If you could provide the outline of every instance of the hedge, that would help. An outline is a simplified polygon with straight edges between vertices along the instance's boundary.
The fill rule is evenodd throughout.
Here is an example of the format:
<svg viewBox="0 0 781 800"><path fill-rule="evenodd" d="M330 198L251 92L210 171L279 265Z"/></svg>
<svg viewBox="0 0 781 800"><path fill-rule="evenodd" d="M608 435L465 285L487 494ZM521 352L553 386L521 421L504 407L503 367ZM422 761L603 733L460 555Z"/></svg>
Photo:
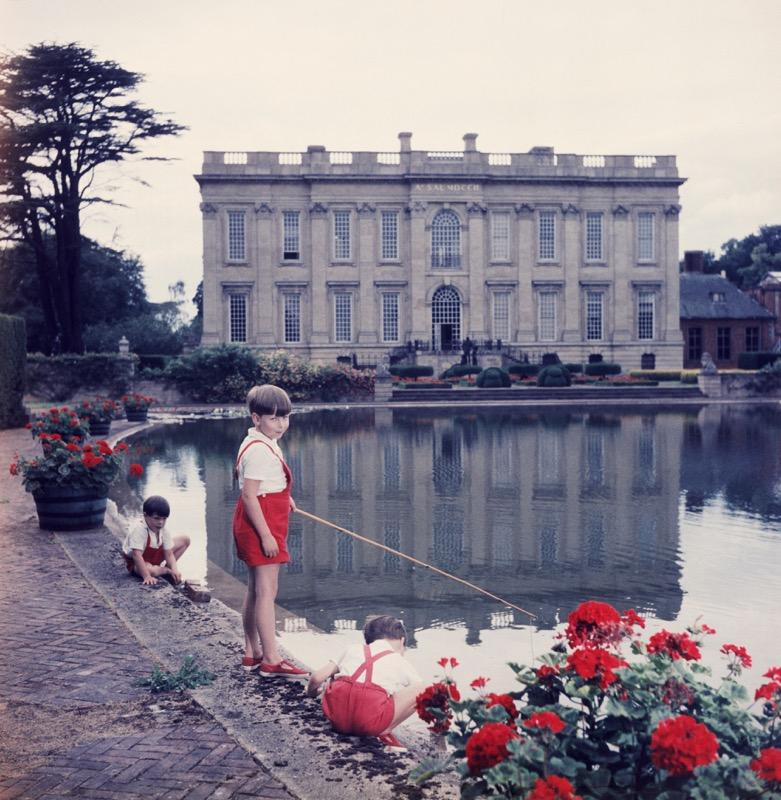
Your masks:
<svg viewBox="0 0 781 800"><path fill-rule="evenodd" d="M508 369L508 374L529 377L534 377L540 372L540 366L536 364L513 364Z"/></svg>
<svg viewBox="0 0 781 800"><path fill-rule="evenodd" d="M31 394L45 398L49 401L60 402L69 400L76 394L97 394L116 397L130 392L132 379L138 359L136 355L121 355L117 353L89 353L84 355L66 354L54 356L47 356L37 353L27 355L27 389Z"/></svg>
<svg viewBox="0 0 781 800"><path fill-rule="evenodd" d="M400 385L396 388L411 389L453 389L453 384L446 381L434 381L432 382L415 382L398 384Z"/></svg>
<svg viewBox="0 0 781 800"><path fill-rule="evenodd" d="M581 374L583 371L583 363L565 363L564 366L571 374Z"/></svg>
<svg viewBox="0 0 781 800"><path fill-rule="evenodd" d="M394 365L389 368L390 374L402 378L407 378L428 377L433 376L434 370L433 366L419 365Z"/></svg>
<svg viewBox="0 0 781 800"><path fill-rule="evenodd" d="M441 374L440 379L455 378L470 375L478 375L482 370L482 368L478 366L463 364L455 364L448 368Z"/></svg>
<svg viewBox="0 0 781 800"><path fill-rule="evenodd" d="M511 386L511 382L509 374L507 371L498 367L488 367L480 372L476 380L476 385L481 388L507 388Z"/></svg>
<svg viewBox="0 0 781 800"><path fill-rule="evenodd" d="M769 364L774 363L777 359L781 358L781 353L773 352L745 352L738 355L737 365L739 369L750 370L758 370Z"/></svg>
<svg viewBox="0 0 781 800"><path fill-rule="evenodd" d="M672 381L681 381L681 370L637 370L629 373L632 378L645 379L659 382Z"/></svg>
<svg viewBox="0 0 781 800"><path fill-rule="evenodd" d="M594 363L585 364L585 375L599 376L612 375L621 373L621 367L619 364L606 362L598 362Z"/></svg>
<svg viewBox="0 0 781 800"><path fill-rule="evenodd" d="M543 368L537 377L537 385L541 387L551 388L571 386L571 376L567 368L562 364L551 364Z"/></svg>
<svg viewBox="0 0 781 800"><path fill-rule="evenodd" d="M26 337L26 326L24 318L0 314L0 429L22 426L27 421L22 402L25 385Z"/></svg>

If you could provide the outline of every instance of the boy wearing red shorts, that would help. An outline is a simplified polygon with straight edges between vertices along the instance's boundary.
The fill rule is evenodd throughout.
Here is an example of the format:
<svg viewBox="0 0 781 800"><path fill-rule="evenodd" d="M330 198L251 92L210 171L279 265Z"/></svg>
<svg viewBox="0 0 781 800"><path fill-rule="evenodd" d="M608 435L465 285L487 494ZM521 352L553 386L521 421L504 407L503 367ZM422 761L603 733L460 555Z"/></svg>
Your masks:
<svg viewBox="0 0 781 800"><path fill-rule="evenodd" d="M406 632L403 622L389 615L382 615L369 620L364 628L364 645L356 644L347 649L337 661L330 661L311 675L307 688L308 696L316 696L322 685L328 682L322 696L322 708L336 731L348 735L376 736L388 747L404 748L391 730L414 713L416 696L425 688L419 674L404 657Z"/></svg>
<svg viewBox="0 0 781 800"><path fill-rule="evenodd" d="M233 517L233 534L239 558L248 566L248 584L242 614L245 639L245 653L241 665L248 670L259 669L261 675L268 677L296 678L309 674L281 657L276 640L275 603L278 586L279 565L291 560L286 547L289 513L296 508L290 493L293 478L277 442L288 429L291 403L287 393L278 387L269 384L253 387L246 398L253 423L239 449L236 465L236 471L241 491Z"/></svg>

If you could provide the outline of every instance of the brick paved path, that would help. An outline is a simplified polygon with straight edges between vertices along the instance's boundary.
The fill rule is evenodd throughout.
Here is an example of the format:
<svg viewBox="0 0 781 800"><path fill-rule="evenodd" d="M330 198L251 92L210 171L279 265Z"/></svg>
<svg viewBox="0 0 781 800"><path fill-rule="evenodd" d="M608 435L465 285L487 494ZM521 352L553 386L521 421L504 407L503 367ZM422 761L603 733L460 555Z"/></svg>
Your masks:
<svg viewBox="0 0 781 800"><path fill-rule="evenodd" d="M151 672L155 662L84 578L51 534L38 530L32 499L6 471L14 450L34 450L27 431L4 431L0 433L0 551L3 563L0 578L0 800L11 798L191 798L292 798L285 788L256 763L207 713L186 696L153 696L133 683Z"/></svg>

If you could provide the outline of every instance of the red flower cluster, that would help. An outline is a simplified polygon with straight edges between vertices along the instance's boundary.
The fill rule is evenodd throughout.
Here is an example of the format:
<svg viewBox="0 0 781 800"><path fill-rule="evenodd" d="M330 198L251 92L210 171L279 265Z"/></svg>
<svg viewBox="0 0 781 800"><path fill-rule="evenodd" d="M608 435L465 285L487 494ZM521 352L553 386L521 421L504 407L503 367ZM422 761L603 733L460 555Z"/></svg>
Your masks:
<svg viewBox="0 0 781 800"><path fill-rule="evenodd" d="M14 476L18 475L18 466L16 462L14 462L9 465L9 471L12 476Z"/></svg>
<svg viewBox="0 0 781 800"><path fill-rule="evenodd" d="M482 676L480 676L471 681L470 686L472 689L484 688L490 679L486 678Z"/></svg>
<svg viewBox="0 0 781 800"><path fill-rule="evenodd" d="M486 709L495 706L502 706L512 720L516 719L519 713L512 698L509 694L503 694L489 693L487 697Z"/></svg>
<svg viewBox="0 0 781 800"><path fill-rule="evenodd" d="M695 643L686 632L682 633L673 633L663 630L650 637L647 649L649 653L658 653L668 655L673 661L682 658L686 660L698 660L702 657L700 651Z"/></svg>
<svg viewBox="0 0 781 800"><path fill-rule="evenodd" d="M452 668L457 667L459 662L453 657L443 657L438 660L438 665L444 668L448 668L448 664Z"/></svg>
<svg viewBox="0 0 781 800"><path fill-rule="evenodd" d="M585 680L599 679L599 687L604 690L616 681L617 677L613 671L615 669L628 666L626 661L604 650L591 647L587 647L574 651L567 657L567 666L575 671L579 676Z"/></svg>
<svg viewBox="0 0 781 800"><path fill-rule="evenodd" d="M731 653L740 661L743 667L748 668L752 667L752 659L745 647L732 644L724 644L720 651L723 654L728 655Z"/></svg>
<svg viewBox="0 0 781 800"><path fill-rule="evenodd" d="M616 644L631 634L634 626L644 627L644 621L632 608L622 615L610 604L597 601L586 601L578 606L569 616L565 635L571 647L585 646L601 646L609 644Z"/></svg>
<svg viewBox="0 0 781 800"><path fill-rule="evenodd" d="M664 769L672 775L686 775L696 768L710 763L716 759L719 745L718 740L711 730L690 716L682 715L663 720L655 729L651 738L651 753L653 764L659 769Z"/></svg>
<svg viewBox="0 0 781 800"><path fill-rule="evenodd" d="M549 681L553 678L558 675L558 667L546 665L542 665L536 669L536 674L539 681L544 682Z"/></svg>
<svg viewBox="0 0 781 800"><path fill-rule="evenodd" d="M566 726L566 723L554 712L545 711L536 713L523 722L524 727L529 728L547 729L556 734L560 733Z"/></svg>
<svg viewBox="0 0 781 800"><path fill-rule="evenodd" d="M751 769L757 773L759 778L766 781L780 783L781 781L781 749L775 748L766 748L760 752L759 758L755 759L751 762Z"/></svg>
<svg viewBox="0 0 781 800"><path fill-rule="evenodd" d="M768 683L764 684L757 689L755 693L755 700L764 699L770 703L774 708L781 697L781 681L777 680L772 680ZM763 677L772 677L773 669L767 673Z"/></svg>
<svg viewBox="0 0 781 800"><path fill-rule="evenodd" d="M416 710L419 717L425 722L431 726L431 730L436 733L444 733L450 728L451 720L451 714L449 706L450 691L445 683L440 682L427 687L416 697ZM431 711L432 708L441 712L447 716L444 717L438 716Z"/></svg>
<svg viewBox="0 0 781 800"><path fill-rule="evenodd" d="M137 463L132 463L129 468L129 472L131 476L137 477L142 475L144 471L143 466Z"/></svg>
<svg viewBox="0 0 781 800"><path fill-rule="evenodd" d="M552 775L547 778L538 777L531 791L527 796L526 800L581 800L580 796L574 794L574 788L570 781L565 778L556 775Z"/></svg>
<svg viewBox="0 0 781 800"><path fill-rule="evenodd" d="M487 723L470 737L466 745L466 758L470 773L474 775L503 761L508 757L507 744L511 740L519 738L518 732L503 723Z"/></svg>
<svg viewBox="0 0 781 800"><path fill-rule="evenodd" d="M104 458L100 456L96 456L91 450L87 450L85 446L81 460L84 466L88 469L92 469L103 463Z"/></svg>

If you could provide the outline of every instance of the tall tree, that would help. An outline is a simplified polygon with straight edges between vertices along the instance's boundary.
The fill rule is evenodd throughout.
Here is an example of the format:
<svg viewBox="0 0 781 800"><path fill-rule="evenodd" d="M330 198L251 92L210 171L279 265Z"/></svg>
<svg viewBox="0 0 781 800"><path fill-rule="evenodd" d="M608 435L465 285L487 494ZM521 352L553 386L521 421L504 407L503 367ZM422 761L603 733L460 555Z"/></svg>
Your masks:
<svg viewBox="0 0 781 800"><path fill-rule="evenodd" d="M758 233L752 233L740 240L733 238L721 245L722 254L716 263L719 270L723 270L731 281L744 288L756 286L769 271L781 268L778 257L781 252L781 225L766 225L760 227Z"/></svg>
<svg viewBox="0 0 781 800"><path fill-rule="evenodd" d="M31 46L25 53L0 58L0 198L0 227L6 239L22 240L32 248L40 287L41 309L50 339L58 339L64 352L83 351L83 320L80 285L82 266L81 211L91 204L115 202L92 191L96 172L102 166L139 156L143 141L180 133L184 128L130 98L142 80L142 75L124 69L115 62L98 60L94 52L75 43L55 44L43 43ZM46 245L50 236L55 244L53 250Z"/></svg>

